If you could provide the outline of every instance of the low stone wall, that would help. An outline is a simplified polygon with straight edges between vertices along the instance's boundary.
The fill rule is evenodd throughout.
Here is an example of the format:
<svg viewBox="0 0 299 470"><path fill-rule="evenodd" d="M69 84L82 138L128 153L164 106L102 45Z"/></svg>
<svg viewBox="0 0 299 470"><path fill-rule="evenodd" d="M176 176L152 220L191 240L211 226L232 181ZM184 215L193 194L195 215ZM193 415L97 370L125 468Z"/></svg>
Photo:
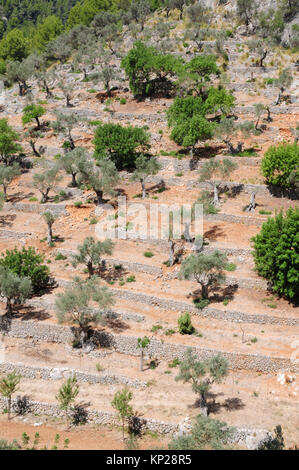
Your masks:
<svg viewBox="0 0 299 470"><path fill-rule="evenodd" d="M0 239L10 240L14 240L22 242L26 242L27 239L31 238L35 238L36 235L30 232L17 232L9 230L1 229L0 230Z"/></svg>
<svg viewBox="0 0 299 470"><path fill-rule="evenodd" d="M101 312L105 318L113 319L120 318L124 320L140 322L144 321L145 319L144 315L139 314L130 312L124 310L118 311L108 310L110 311L105 311ZM26 304L35 308L40 308L48 310L54 311L55 307L54 302L41 298L34 298L26 301ZM96 309L91 309L97 312L99 311Z"/></svg>
<svg viewBox="0 0 299 470"><path fill-rule="evenodd" d="M41 416L55 416L64 419L65 417L65 412L59 408L58 405L29 400L30 410L30 414ZM178 431L179 425L142 417L142 427L144 431L149 430L147 431L157 432L160 434L172 434ZM118 418L114 413L92 409L88 409L88 422L95 425L113 425L115 426L121 424ZM7 402L4 398L0 397L0 409L4 410L7 406ZM16 399L12 400L12 404L16 403Z"/></svg>
<svg viewBox="0 0 299 470"><path fill-rule="evenodd" d="M4 206L4 210L9 211L19 212L32 213L36 213L40 214L46 211L50 211L57 215L69 215L66 209L66 204L47 204L25 203L15 203L17 204L6 203Z"/></svg>
<svg viewBox="0 0 299 470"><path fill-rule="evenodd" d="M140 302L167 310L183 311L187 311L198 316L206 318L211 318L237 323L269 324L286 325L292 326L299 325L299 319L295 318L288 318L259 314L251 314L243 312L228 310L223 311L215 308L208 307L202 310L191 304L185 302L162 298L142 293L138 293L130 291L111 288L111 290L118 299L123 299L135 302Z"/></svg>
<svg viewBox="0 0 299 470"><path fill-rule="evenodd" d="M299 365L289 359L276 357L270 357L258 354L241 354L230 352L226 352L216 349L206 349L192 346L192 349L200 359L204 360L212 357L218 353L222 354L229 362L230 368L234 370L252 370L264 373L276 373L282 370L295 372L299 371ZM73 336L74 328L66 327L42 322L22 321L14 319L9 321L4 316L0 320L0 331L12 337L25 338L32 338L46 342L69 343L73 340ZM140 351L137 345L137 337L121 335L116 335L103 331L95 331L94 336L101 347L112 349L119 353L136 356L140 355ZM156 338L152 338L147 350L146 354L151 357L155 357L164 360L171 360L176 358L182 359L186 351L187 346L160 341Z"/></svg>
<svg viewBox="0 0 299 470"><path fill-rule="evenodd" d="M121 384L136 388L146 388L147 385L145 381L141 381L137 379L132 379L127 377L108 374L93 374L74 369L62 368L31 366L21 363L0 362L0 373L9 373L13 372L26 378L56 381L75 376L79 382L91 384L97 384L106 385Z"/></svg>
<svg viewBox="0 0 299 470"><path fill-rule="evenodd" d="M267 430L259 429L252 429L243 427L245 428L235 428L229 442L237 444L250 450L254 450L258 449L261 443L271 435ZM178 424L166 422L148 418L139 418L140 420L142 432L147 431L156 432L162 435L169 435L169 439L173 435L181 431L185 434L187 430L186 426L187 421L189 425L188 427L190 430L190 420L185 419L182 423ZM41 417L43 416L58 417L65 420L65 412L58 407L57 405L48 403L30 400L29 402L30 414ZM88 422L94 425L108 425L116 426L120 424L118 417L114 414L110 412L91 409L88 409ZM3 410L7 408L7 402L5 398L0 397L0 410ZM16 404L16 399L12 399L12 405Z"/></svg>

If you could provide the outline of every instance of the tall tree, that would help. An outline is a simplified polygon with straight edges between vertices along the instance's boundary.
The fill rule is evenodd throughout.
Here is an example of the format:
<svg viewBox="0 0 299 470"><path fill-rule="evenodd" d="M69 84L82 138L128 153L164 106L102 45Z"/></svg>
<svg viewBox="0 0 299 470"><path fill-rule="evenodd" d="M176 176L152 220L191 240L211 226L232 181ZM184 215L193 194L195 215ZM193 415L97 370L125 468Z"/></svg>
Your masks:
<svg viewBox="0 0 299 470"><path fill-rule="evenodd" d="M31 281L29 277L21 277L16 274L4 266L0 266L0 295L6 299L6 312L9 317L13 314L13 301L22 301L30 297L32 290L32 285Z"/></svg>
<svg viewBox="0 0 299 470"><path fill-rule="evenodd" d="M125 426L126 420L130 418L133 414L133 409L131 405L130 404L131 399L132 401L133 396L132 392L127 388L125 386L125 388L119 391L115 394L111 404L112 404L112 406L118 413L122 423L122 427L123 439L124 441L125 433Z"/></svg>
<svg viewBox="0 0 299 470"><path fill-rule="evenodd" d="M9 166L3 165L5 164L0 164L0 185L2 185L4 194L4 200L6 201L8 200L7 195L7 190L8 186L12 183L13 179L20 174L20 168L19 164L15 163L12 164L14 165Z"/></svg>

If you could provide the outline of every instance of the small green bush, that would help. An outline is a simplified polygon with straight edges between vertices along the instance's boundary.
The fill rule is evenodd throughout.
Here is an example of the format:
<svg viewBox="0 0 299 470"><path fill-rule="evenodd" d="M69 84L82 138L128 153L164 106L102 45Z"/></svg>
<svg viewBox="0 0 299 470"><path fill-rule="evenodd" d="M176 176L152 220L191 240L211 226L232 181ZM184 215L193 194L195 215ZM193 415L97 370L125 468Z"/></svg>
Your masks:
<svg viewBox="0 0 299 470"><path fill-rule="evenodd" d="M179 333L183 335L187 334L190 335L194 332L194 328L191 321L190 314L187 312L183 313L178 319L178 323Z"/></svg>
<svg viewBox="0 0 299 470"><path fill-rule="evenodd" d="M143 253L144 257L151 258L155 255L150 251L147 251Z"/></svg>

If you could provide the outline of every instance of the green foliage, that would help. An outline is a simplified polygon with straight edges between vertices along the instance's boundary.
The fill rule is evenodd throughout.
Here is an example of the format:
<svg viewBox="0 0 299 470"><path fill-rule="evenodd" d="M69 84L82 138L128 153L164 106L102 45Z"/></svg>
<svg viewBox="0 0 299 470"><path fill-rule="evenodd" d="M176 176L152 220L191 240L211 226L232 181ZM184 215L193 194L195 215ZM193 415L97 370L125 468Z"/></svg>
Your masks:
<svg viewBox="0 0 299 470"><path fill-rule="evenodd" d="M176 381L191 382L193 392L200 395L201 404L200 405L203 410L207 411L206 395L211 389L213 383L221 383L228 374L228 363L226 359L219 354L209 359L202 361L198 360L197 355L193 352L191 348L188 348L180 365L180 370L179 374L175 379Z"/></svg>
<svg viewBox="0 0 299 470"><path fill-rule="evenodd" d="M111 255L113 250L114 245L112 241L108 239L102 242L101 241L97 241L92 237L88 237L84 239L83 245L78 245L78 254L72 255L73 260L72 263L75 268L80 264L84 264L88 268L88 272L90 277L94 275L95 270L95 266L99 267L102 260L102 255L104 254Z"/></svg>
<svg viewBox="0 0 299 470"><path fill-rule="evenodd" d="M208 299L210 289L216 287L225 280L225 276L224 271L228 261L226 255L217 250L212 253L207 255L202 254L194 255L189 255L182 263L180 273L180 277L184 279L194 279L201 285L202 291L202 298Z"/></svg>
<svg viewBox="0 0 299 470"><path fill-rule="evenodd" d="M107 309L113 305L113 296L109 290L105 287L98 285L97 278L93 277L85 281L75 277L73 284L65 290L65 292L57 295L55 303L56 313L59 323L68 323L70 322L79 325L80 330L80 340L81 346L82 348L89 338L89 331L91 323L96 325L102 321L102 316L101 311ZM91 302L95 302L101 310L97 311L91 308Z"/></svg>
<svg viewBox="0 0 299 470"><path fill-rule="evenodd" d="M54 15L51 15L45 19L45 21L37 26L35 33L33 37L33 44L36 49L41 52L45 50L47 44L52 40L53 40L63 32L63 24L60 18Z"/></svg>
<svg viewBox="0 0 299 470"><path fill-rule="evenodd" d="M191 321L190 314L187 312L183 313L178 319L178 323L179 333L183 335L188 334L186 335L190 335L193 334L194 330L194 328Z"/></svg>
<svg viewBox="0 0 299 470"><path fill-rule="evenodd" d="M18 135L8 123L7 119L0 119L0 158L1 162L7 165L11 164L15 155L22 152L22 146L18 143L19 139Z"/></svg>
<svg viewBox="0 0 299 470"><path fill-rule="evenodd" d="M7 269L21 278L29 278L31 282L34 293L38 293L44 291L50 284L49 268L43 264L44 258L36 252L33 247L26 248L24 246L21 251L16 248L12 250L6 250L6 252L1 254L0 265Z"/></svg>
<svg viewBox="0 0 299 470"><path fill-rule="evenodd" d="M133 397L132 392L126 387L121 390L115 393L114 397L111 403L112 407L117 411L120 418L122 422L123 436L124 439L125 424L125 421L130 418L133 414L133 409L130 403Z"/></svg>
<svg viewBox="0 0 299 470"><path fill-rule="evenodd" d="M271 146L264 155L261 166L262 172L268 184L278 185L284 188L290 188L292 185L289 179L292 172L299 167L299 146L296 142L292 144L285 142L277 146Z"/></svg>
<svg viewBox="0 0 299 470"><path fill-rule="evenodd" d="M18 163L13 163L13 165L9 166L3 165L5 164L0 164L0 183L3 187L4 195L4 200L7 201L7 188L14 178L20 174L20 168Z"/></svg>
<svg viewBox="0 0 299 470"><path fill-rule="evenodd" d="M56 166L49 169L45 169L42 173L35 173L33 176L33 186L41 192L42 196L41 203L46 203L49 199L49 195L50 191L54 189L61 180L63 178L59 174L60 167Z"/></svg>
<svg viewBox="0 0 299 470"><path fill-rule="evenodd" d="M27 124L35 120L37 124L37 129L40 129L41 125L39 119L41 117L45 114L46 110L41 105L31 104L29 105L28 105L23 109L23 113L22 120L23 125Z"/></svg>
<svg viewBox="0 0 299 470"><path fill-rule="evenodd" d="M279 424L274 430L274 437L270 436L267 440L261 443L258 449L258 450L262 450L275 451L280 450L278 451L284 450L285 446L284 439L282 431L282 428Z"/></svg>
<svg viewBox="0 0 299 470"><path fill-rule="evenodd" d="M216 56L209 54L211 55L203 55L197 56L193 58L186 64L184 68L183 77L187 76L189 80L192 79L193 85L190 89L192 89L199 93L201 93L203 89L210 81L212 75L218 76L221 73L216 63Z"/></svg>
<svg viewBox="0 0 299 470"><path fill-rule="evenodd" d="M64 384L60 388L57 395L56 394L56 399L59 403L59 407L65 412L66 420L69 426L69 411L71 406L74 402L79 393L79 387L76 376L73 376L68 378Z"/></svg>
<svg viewBox="0 0 299 470"><path fill-rule="evenodd" d="M261 232L252 239L254 249L253 253L255 264L258 274L270 281L272 289L275 292L290 299L295 299L299 291L299 208L289 208L285 215L281 212L275 217L269 217L262 227Z"/></svg>
<svg viewBox="0 0 299 470"><path fill-rule="evenodd" d="M136 41L133 48L128 52L127 56L122 59L121 66L129 79L130 88L135 98L142 98L149 96L155 92L160 91L163 84L164 90L164 94L168 92L171 88L171 84L167 85L169 78L177 75L181 69L183 64L182 60L170 54L162 54L153 47L151 46L146 46L142 41Z"/></svg>
<svg viewBox="0 0 299 470"><path fill-rule="evenodd" d="M12 372L0 380L0 393L3 397L7 398L8 404L8 419L10 419L11 407L11 401L13 393L14 393L18 390L18 386L20 382L20 376L18 375L14 372Z"/></svg>
<svg viewBox="0 0 299 470"><path fill-rule="evenodd" d="M228 427L226 423L199 415L196 418L191 430L191 434L186 436L181 436L173 438L169 444L169 450L229 450L229 440L233 433L233 429Z"/></svg>
<svg viewBox="0 0 299 470"><path fill-rule="evenodd" d="M149 346L150 342L150 339L146 336L142 338L138 338L137 343L137 347L143 349L144 349Z"/></svg>
<svg viewBox="0 0 299 470"><path fill-rule="evenodd" d="M6 61L20 61L28 56L30 49L30 43L28 39L24 35L22 31L18 29L14 29L7 33L7 34L0 42L0 57Z"/></svg>
<svg viewBox="0 0 299 470"><path fill-rule="evenodd" d="M108 123L98 126L93 142L95 146L95 158L100 161L104 156L108 156L114 163L118 169L126 169L135 168L136 159L139 153L148 150L149 146L149 134L142 128L130 126L124 127L119 124Z"/></svg>

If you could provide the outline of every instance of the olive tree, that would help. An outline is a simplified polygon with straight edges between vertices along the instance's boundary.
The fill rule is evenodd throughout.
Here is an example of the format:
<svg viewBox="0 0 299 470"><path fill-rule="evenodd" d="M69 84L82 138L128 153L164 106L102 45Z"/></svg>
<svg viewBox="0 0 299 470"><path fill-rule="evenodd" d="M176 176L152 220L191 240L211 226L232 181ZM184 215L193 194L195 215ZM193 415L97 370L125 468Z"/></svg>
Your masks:
<svg viewBox="0 0 299 470"><path fill-rule="evenodd" d="M58 163L61 168L68 174L72 177L71 187L78 187L78 183L76 177L80 171L80 167L84 166L87 160L87 152L85 148L77 147L63 155L59 159Z"/></svg>
<svg viewBox="0 0 299 470"><path fill-rule="evenodd" d="M293 81L293 77L289 69L283 69L277 79L275 79L274 84L279 90L279 92L275 105L279 105L281 102L283 94L286 89L290 87Z"/></svg>
<svg viewBox="0 0 299 470"><path fill-rule="evenodd" d="M32 292L32 283L29 277L20 276L4 266L0 266L0 295L6 299L6 314L10 317L13 313L13 301L22 301L30 297Z"/></svg>
<svg viewBox="0 0 299 470"><path fill-rule="evenodd" d="M59 111L55 111L56 121L52 122L51 126L55 134L61 134L67 139L66 144L66 148L73 150L75 147L75 143L74 139L72 135L72 131L79 122L80 118L74 114L67 114Z"/></svg>
<svg viewBox="0 0 299 470"><path fill-rule="evenodd" d="M152 156L147 156L142 154L137 157L135 162L136 168L132 176L132 181L138 181L141 183L142 191L142 198L146 198L146 179L148 176L155 175L161 170L161 166L156 157Z"/></svg>
<svg viewBox="0 0 299 470"><path fill-rule="evenodd" d="M217 206L219 203L219 188L221 184L221 180L225 179L237 168L237 164L229 159L225 158L221 161L214 158L204 163L200 170L200 182L209 182L213 187L214 193L213 204ZM220 181L214 178L220 178Z"/></svg>
<svg viewBox="0 0 299 470"><path fill-rule="evenodd" d="M199 405L202 416L208 416L208 410L207 395L214 383L220 384L228 375L228 361L219 354L209 359L202 361L200 361L195 353L193 353L192 349L188 348L185 354L183 361L181 361L179 374L175 379L176 381L191 382L193 392L199 395L200 399Z"/></svg>
<svg viewBox="0 0 299 470"><path fill-rule="evenodd" d="M91 325L97 325L103 321L102 311L106 310L114 304L113 294L104 286L99 286L97 278L92 278L85 280L75 278L71 286L66 288L64 292L56 295L55 306L58 322L62 324L67 323L78 325L79 329L79 341L82 348L86 345L91 333ZM99 311L91 306L91 302L97 304Z"/></svg>
<svg viewBox="0 0 299 470"><path fill-rule="evenodd" d="M97 204L100 205L104 203L103 194L106 193L113 197L116 193L114 189L113 189L118 182L119 178L118 172L115 165L111 160L107 158L102 158L95 166L92 162L84 163L80 163L79 167L80 171L79 178L80 183L82 183L90 185L96 194L97 200Z"/></svg>
<svg viewBox="0 0 299 470"><path fill-rule="evenodd" d="M226 255L218 250L216 250L212 253L207 255L203 254L190 255L185 259L183 260L180 271L180 278L190 280L194 279L201 285L201 293L202 299L209 299L209 294L211 289L215 289L219 284L224 282L226 277L224 271L228 261Z"/></svg>
<svg viewBox="0 0 299 470"><path fill-rule="evenodd" d="M50 191L54 189L56 185L60 182L62 178L59 174L60 168L57 166L53 166L55 167L49 169L45 169L42 173L37 173L33 175L33 186L41 192L42 196L41 203L46 203L49 199L49 195Z"/></svg>
<svg viewBox="0 0 299 470"><path fill-rule="evenodd" d="M6 201L8 200L7 195L7 189L8 187L16 176L20 175L20 167L18 163L13 163L13 165L9 166L3 165L5 164L0 164L0 184L3 187L4 199Z"/></svg>
<svg viewBox="0 0 299 470"><path fill-rule="evenodd" d="M57 220L58 216L54 214L54 213L50 211L47 211L43 213L42 216L44 220L47 225L48 230L47 239L48 244L50 247L53 241L53 237L52 228L55 221Z"/></svg>
<svg viewBox="0 0 299 470"><path fill-rule="evenodd" d="M114 245L112 241L108 239L102 242L101 241L97 241L92 237L88 237L84 240L83 244L78 246L78 253L72 256L73 260L72 263L75 268L80 264L85 264L88 270L89 277L92 277L95 273L95 267L99 268L102 260L102 255L111 255L113 250Z"/></svg>

